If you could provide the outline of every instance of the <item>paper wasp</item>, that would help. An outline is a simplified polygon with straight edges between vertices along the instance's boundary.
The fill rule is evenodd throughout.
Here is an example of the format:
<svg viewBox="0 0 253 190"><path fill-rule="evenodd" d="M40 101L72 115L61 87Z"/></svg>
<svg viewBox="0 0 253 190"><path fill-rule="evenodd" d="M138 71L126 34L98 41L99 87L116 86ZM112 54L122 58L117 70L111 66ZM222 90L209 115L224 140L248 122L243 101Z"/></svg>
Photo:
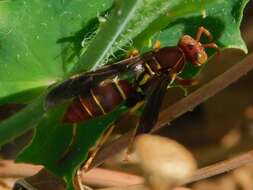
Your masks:
<svg viewBox="0 0 253 190"><path fill-rule="evenodd" d="M72 102L69 106L63 118L63 122L72 123L77 123L84 122L88 120L108 113L115 109L120 103L125 102L131 108L135 107L138 103L143 102L143 112L139 120L139 125L136 131L136 135L143 133L148 133L156 123L163 98L168 87L173 81L177 81L183 85L194 80L184 80L177 75L183 70L186 62L198 67L204 64L208 58L205 48L219 48L216 44L212 42L212 37L209 31L203 27L199 27L195 39L188 35L181 36L177 46L160 48L159 45L152 51L133 57L99 69L95 71L87 72L71 78L60 84L51 90L47 97L47 102L49 106L55 105L62 101L73 98ZM210 43L203 44L199 41L203 33L209 38ZM132 75L132 80L125 79L125 75Z"/></svg>

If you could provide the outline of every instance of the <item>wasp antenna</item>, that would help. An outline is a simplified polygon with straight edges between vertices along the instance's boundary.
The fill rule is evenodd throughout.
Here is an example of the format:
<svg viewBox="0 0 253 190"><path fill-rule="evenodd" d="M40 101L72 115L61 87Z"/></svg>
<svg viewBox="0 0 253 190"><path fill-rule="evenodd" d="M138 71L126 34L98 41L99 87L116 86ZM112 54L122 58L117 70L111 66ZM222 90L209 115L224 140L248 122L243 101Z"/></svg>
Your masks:
<svg viewBox="0 0 253 190"><path fill-rule="evenodd" d="M215 49L217 54L216 54L219 59L221 54L221 49L219 48L217 44L213 43L206 43L208 44L203 44L203 47L206 48L210 48Z"/></svg>
<svg viewBox="0 0 253 190"><path fill-rule="evenodd" d="M205 48L209 48L216 49L216 52L218 56L220 56L221 50L218 46L217 44L213 43L209 43L207 44L203 44L204 49Z"/></svg>
<svg viewBox="0 0 253 190"><path fill-rule="evenodd" d="M206 48L211 48L219 50L219 46L218 48L217 44L213 43L206 43L208 44L203 44L203 47Z"/></svg>
<svg viewBox="0 0 253 190"><path fill-rule="evenodd" d="M200 27L199 27L196 35L195 40L199 42L202 35L203 34L205 34L208 38L210 42L214 40L213 39L212 35L207 29L202 26Z"/></svg>

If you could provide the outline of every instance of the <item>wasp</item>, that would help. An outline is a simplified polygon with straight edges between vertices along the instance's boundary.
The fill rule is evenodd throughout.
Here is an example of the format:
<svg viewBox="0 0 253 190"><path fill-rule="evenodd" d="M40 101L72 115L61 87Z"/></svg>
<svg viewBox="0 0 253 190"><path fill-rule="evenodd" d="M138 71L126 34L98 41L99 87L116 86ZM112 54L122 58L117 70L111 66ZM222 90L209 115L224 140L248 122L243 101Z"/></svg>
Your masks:
<svg viewBox="0 0 253 190"><path fill-rule="evenodd" d="M64 100L73 99L68 108L63 118L63 122L70 123L76 123L85 122L89 120L113 111L117 106L123 102L131 109L139 106L143 106L143 111L139 119L135 135L150 132L157 121L162 101L168 87L175 81L183 85L191 82L195 80L184 80L177 75L182 72L186 64L191 64L197 67L201 66L207 61L208 57L205 48L211 48L218 49L218 46L213 42L211 33L203 27L199 27L197 32L195 38L188 35L181 36L177 46L161 48L158 42L153 50L141 55L137 55L108 66L103 67L97 70L84 73L73 77L65 81L52 89L47 96L47 102L50 107ZM199 41L203 34L210 39L208 43L204 44ZM131 81L125 77L131 75ZM92 159L86 165L87 169Z"/></svg>

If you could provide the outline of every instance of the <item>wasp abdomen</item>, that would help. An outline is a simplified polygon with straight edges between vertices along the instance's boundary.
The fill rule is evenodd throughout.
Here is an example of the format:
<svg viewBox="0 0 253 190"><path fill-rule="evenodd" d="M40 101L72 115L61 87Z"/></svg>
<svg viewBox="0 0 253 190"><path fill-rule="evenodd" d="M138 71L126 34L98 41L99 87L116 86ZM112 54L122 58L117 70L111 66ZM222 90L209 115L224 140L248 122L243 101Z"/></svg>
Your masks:
<svg viewBox="0 0 253 190"><path fill-rule="evenodd" d="M134 89L131 84L124 80L105 80L98 85L93 88L84 96L80 96L74 99L74 100L69 107L64 117L63 121L69 123L77 123L87 121L88 119L106 114L112 111L123 101L127 99L134 91Z"/></svg>

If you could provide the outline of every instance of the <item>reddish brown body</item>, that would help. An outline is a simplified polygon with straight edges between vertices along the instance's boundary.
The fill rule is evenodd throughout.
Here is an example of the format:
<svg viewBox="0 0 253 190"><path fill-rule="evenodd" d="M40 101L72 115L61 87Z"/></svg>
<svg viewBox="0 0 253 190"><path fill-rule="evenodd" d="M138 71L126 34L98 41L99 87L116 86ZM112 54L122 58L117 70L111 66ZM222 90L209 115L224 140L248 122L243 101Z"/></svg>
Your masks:
<svg viewBox="0 0 253 190"><path fill-rule="evenodd" d="M72 103L65 114L63 121L70 123L77 123L88 120L88 119L109 113L110 112L130 95L135 91L131 84L124 80L115 81L111 80L107 80L102 82L98 85L91 89L89 93L85 96L80 96L74 99Z"/></svg>
<svg viewBox="0 0 253 190"><path fill-rule="evenodd" d="M129 98L139 94L141 94L144 99L147 94L147 90L152 86L154 79L166 75L169 80L172 80L167 84L171 84L175 80L177 80L183 84L190 82L184 80L177 76L183 69L187 61L196 66L200 66L205 63L208 57L205 51L205 48L217 48L217 45L213 43L206 44L202 44L199 42L201 34L204 33L211 39L212 38L209 32L201 26L198 31L195 39L185 34L179 41L178 46L174 47L166 47L152 51L136 57L122 61L112 65L93 72L87 73L79 77L73 78L59 86L50 96L51 100L55 97L54 93L59 95L62 90L71 86L75 95L77 94L64 116L63 121L69 123L77 123L86 121L91 118L100 116L108 113L112 111L121 103ZM131 83L125 80L120 80L118 79L124 71L131 72L134 76L134 81ZM77 90L79 87L84 88L84 93ZM99 83L93 85L94 79L98 79ZM85 85L82 86L82 82L86 82ZM154 105L151 104L150 108L151 110ZM72 96L70 93L65 96ZM157 83L156 86L160 86ZM158 95L162 97L164 95ZM156 94L155 90L153 93Z"/></svg>
<svg viewBox="0 0 253 190"><path fill-rule="evenodd" d="M164 68L169 68L174 70L178 73L184 68L185 58L183 52L180 48L172 47L165 47L156 52L149 52L143 55L141 60L135 65L132 71L136 77L135 82L132 84L125 80L118 80L117 77L113 79L107 79L103 81L91 88L89 92L82 96L75 97L65 114L63 121L69 123L75 123L84 122L91 118L100 116L108 113L112 111L121 103L127 99L131 96L135 94L137 89L144 95L146 91L149 87L153 76L160 72Z"/></svg>

